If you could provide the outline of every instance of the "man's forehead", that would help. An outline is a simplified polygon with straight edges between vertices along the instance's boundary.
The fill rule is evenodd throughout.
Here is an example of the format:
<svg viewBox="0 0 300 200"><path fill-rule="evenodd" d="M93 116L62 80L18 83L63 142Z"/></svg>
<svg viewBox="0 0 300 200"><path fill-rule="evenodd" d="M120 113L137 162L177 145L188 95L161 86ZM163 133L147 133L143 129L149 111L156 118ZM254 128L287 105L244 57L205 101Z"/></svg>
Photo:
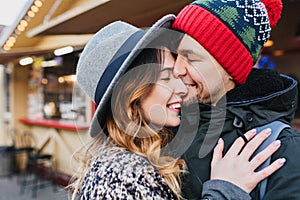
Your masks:
<svg viewBox="0 0 300 200"><path fill-rule="evenodd" d="M177 53L185 55L186 54L190 54L201 55L203 53L203 49L205 52L205 50L196 40L189 36L190 35L185 34L180 43L177 50Z"/></svg>

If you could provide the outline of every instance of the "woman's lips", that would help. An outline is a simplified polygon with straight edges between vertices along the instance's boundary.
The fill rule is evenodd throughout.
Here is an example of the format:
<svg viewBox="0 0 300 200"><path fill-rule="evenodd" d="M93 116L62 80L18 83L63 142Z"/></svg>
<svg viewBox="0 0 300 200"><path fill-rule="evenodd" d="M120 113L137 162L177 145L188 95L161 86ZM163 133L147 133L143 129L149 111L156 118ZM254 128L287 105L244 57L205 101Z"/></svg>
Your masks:
<svg viewBox="0 0 300 200"><path fill-rule="evenodd" d="M177 113L179 113L181 109L181 103L177 102L173 103L171 103L167 105L168 108Z"/></svg>

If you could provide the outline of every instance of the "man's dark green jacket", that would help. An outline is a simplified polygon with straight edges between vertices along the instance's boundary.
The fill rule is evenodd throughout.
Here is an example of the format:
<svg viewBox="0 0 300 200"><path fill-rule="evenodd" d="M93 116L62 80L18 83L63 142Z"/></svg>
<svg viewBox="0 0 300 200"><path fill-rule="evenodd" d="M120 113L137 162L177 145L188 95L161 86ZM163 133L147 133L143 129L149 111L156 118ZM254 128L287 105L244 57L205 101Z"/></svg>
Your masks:
<svg viewBox="0 0 300 200"><path fill-rule="evenodd" d="M261 69L253 69L246 83L238 86L229 92L220 100L216 106L212 106L207 104L199 104L200 116L200 120L197 133L192 143L182 157L187 163L189 173L183 176L183 192L186 198L191 199L198 199L201 195L202 183L210 178L210 164L212 157L212 150L219 137L223 138L225 142L225 153L236 138L243 135L246 131L269 123L273 121L278 120L290 125L294 115L298 98L297 82L293 79L287 76L279 74L273 70ZM272 161L278 158L286 158L286 163L282 168L269 177L268 182L267 189L264 200L293 200L300 199L300 131L293 128L283 129L278 138L281 140L281 147L272 157ZM253 199L260 199L256 188L252 193Z"/></svg>

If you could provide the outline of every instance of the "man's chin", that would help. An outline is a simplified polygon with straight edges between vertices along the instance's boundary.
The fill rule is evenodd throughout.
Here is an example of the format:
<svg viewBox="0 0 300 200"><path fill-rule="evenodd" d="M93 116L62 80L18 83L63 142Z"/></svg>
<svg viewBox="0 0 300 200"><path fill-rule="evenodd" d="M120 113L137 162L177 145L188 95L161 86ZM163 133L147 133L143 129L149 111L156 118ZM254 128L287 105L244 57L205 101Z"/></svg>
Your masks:
<svg viewBox="0 0 300 200"><path fill-rule="evenodd" d="M189 88L188 95L184 97L183 101L183 105L187 105L191 104L196 103L199 101L198 96L197 89L194 89L194 87L187 87Z"/></svg>
<svg viewBox="0 0 300 200"><path fill-rule="evenodd" d="M198 103L199 101L198 102L198 97L194 95L190 95L192 96L188 96L183 99L183 105L186 106L187 106L194 103Z"/></svg>

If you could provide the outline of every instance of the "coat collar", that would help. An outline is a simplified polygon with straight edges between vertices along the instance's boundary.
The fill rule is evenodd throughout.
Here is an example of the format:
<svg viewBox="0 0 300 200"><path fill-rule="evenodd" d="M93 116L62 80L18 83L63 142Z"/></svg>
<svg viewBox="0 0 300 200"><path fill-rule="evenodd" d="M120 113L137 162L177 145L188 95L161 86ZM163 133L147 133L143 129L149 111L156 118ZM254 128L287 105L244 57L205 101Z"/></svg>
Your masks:
<svg viewBox="0 0 300 200"><path fill-rule="evenodd" d="M226 94L219 102L214 110L217 111L224 112L224 107L226 107L226 118L229 118L233 120L239 119L239 123L242 123L243 128L249 129L279 119L283 121L289 122L293 119L298 100L297 83L295 80L287 76L279 74L273 70L261 69L253 69L246 83L238 86ZM200 109L201 119L207 119L211 117L212 106L207 104L200 104ZM225 101L226 106L223 105Z"/></svg>

